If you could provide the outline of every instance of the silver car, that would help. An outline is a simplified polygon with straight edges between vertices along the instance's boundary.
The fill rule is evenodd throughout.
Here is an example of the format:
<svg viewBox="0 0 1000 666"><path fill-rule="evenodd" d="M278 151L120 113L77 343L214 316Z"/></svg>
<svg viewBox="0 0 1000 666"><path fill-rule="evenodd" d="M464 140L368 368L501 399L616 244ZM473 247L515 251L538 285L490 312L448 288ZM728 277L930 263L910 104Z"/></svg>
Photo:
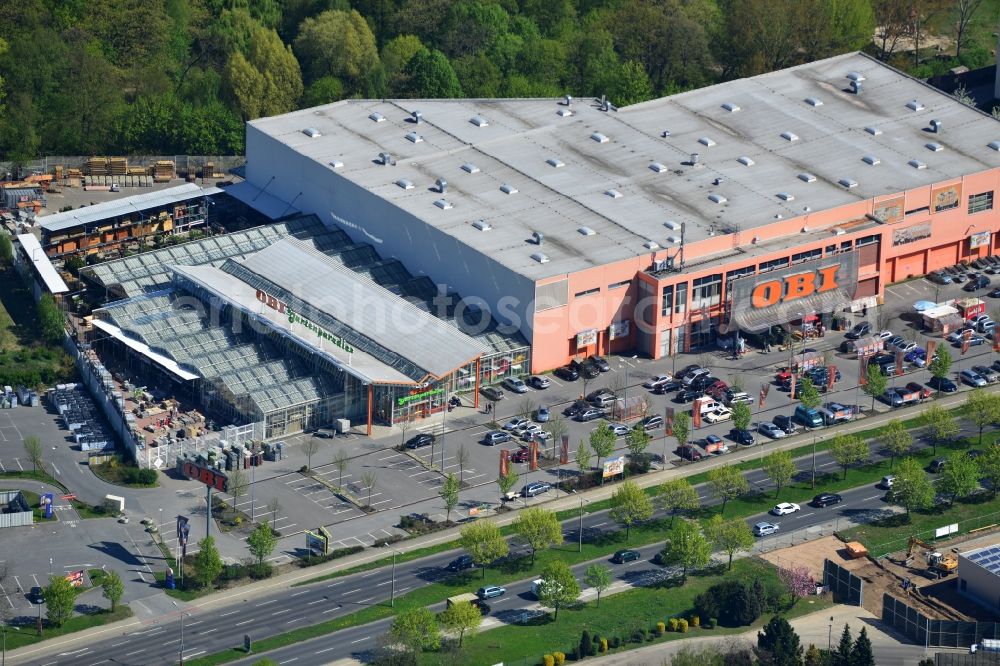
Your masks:
<svg viewBox="0 0 1000 666"><path fill-rule="evenodd" d="M777 439L786 437L786 433L780 428L772 422L761 422L758 427L759 432L773 439Z"/></svg>
<svg viewBox="0 0 1000 666"><path fill-rule="evenodd" d="M988 384L987 380L971 369L966 369L961 371L960 376L962 382L974 387L984 387Z"/></svg>
<svg viewBox="0 0 1000 666"><path fill-rule="evenodd" d="M1000 373L989 367L981 365L975 365L970 368L991 384L1000 381Z"/></svg>

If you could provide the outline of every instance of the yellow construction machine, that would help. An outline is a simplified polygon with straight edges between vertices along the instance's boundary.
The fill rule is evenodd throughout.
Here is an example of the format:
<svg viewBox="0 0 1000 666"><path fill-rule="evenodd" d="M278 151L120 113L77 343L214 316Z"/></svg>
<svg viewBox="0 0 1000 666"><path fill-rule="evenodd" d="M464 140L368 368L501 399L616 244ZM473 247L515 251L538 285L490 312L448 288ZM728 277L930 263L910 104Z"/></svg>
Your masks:
<svg viewBox="0 0 1000 666"><path fill-rule="evenodd" d="M942 553L936 550L934 546L916 537L911 536L908 541L908 545L906 561L907 565L912 564L912 555L916 546L919 546L926 551L925 555L928 568L939 572L942 574L947 575L957 571L958 563L957 559L953 553Z"/></svg>

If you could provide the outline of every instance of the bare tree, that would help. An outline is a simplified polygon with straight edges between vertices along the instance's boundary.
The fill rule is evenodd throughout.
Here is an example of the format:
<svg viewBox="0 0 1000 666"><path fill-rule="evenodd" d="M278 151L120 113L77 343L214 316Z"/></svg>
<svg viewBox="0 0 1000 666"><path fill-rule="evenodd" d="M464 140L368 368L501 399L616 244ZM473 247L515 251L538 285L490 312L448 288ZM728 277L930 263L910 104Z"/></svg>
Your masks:
<svg viewBox="0 0 1000 666"><path fill-rule="evenodd" d="M956 21L955 26L956 58L960 57L967 38L967 32L975 14L982 4L983 0L955 0L954 4Z"/></svg>
<svg viewBox="0 0 1000 666"><path fill-rule="evenodd" d="M535 409L535 403L529 396L525 396L518 402L517 415L526 419L530 419Z"/></svg>
<svg viewBox="0 0 1000 666"><path fill-rule="evenodd" d="M237 505L240 497L245 496L249 484L249 480L245 471L241 467L236 467L228 473L228 493L232 496L233 510L233 517L235 521L238 512Z"/></svg>
<svg viewBox="0 0 1000 666"><path fill-rule="evenodd" d="M333 462L338 472L338 488L343 488L343 477L344 473L347 469L349 460L349 456L343 448L338 448L334 457Z"/></svg>
<svg viewBox="0 0 1000 666"><path fill-rule="evenodd" d="M320 446L320 442L314 435L310 435L303 443L302 448L303 452L307 455L307 468L311 470L311 459L319 450Z"/></svg>
<svg viewBox="0 0 1000 666"><path fill-rule="evenodd" d="M271 512L272 516L271 525L272 529L275 529L276 519L276 515L281 508L280 502L278 498L274 497L268 502L267 506L267 510Z"/></svg>
<svg viewBox="0 0 1000 666"><path fill-rule="evenodd" d="M559 445L560 447L563 436L567 434L568 430L568 425L565 418L561 414L555 413L550 415L550 419L544 428L552 436L552 457L554 460L557 456L556 450Z"/></svg>
<svg viewBox="0 0 1000 666"><path fill-rule="evenodd" d="M377 475L372 471L367 471L362 476L362 486L367 492L367 501L366 506L371 509L371 497L372 491L377 481Z"/></svg>
<svg viewBox="0 0 1000 666"><path fill-rule="evenodd" d="M887 61L895 51L900 41L909 36L912 30L912 25L910 19L910 0L874 0L873 8L877 25L875 39L879 60Z"/></svg>
<svg viewBox="0 0 1000 666"><path fill-rule="evenodd" d="M459 476L460 487L464 482L464 470L470 461L471 455L463 443L456 452L456 461L460 469L460 478Z"/></svg>
<svg viewBox="0 0 1000 666"><path fill-rule="evenodd" d="M43 472L45 471L43 456L43 448L40 439L37 435L29 435L23 438L23 446L26 454L33 466L33 472L40 470Z"/></svg>

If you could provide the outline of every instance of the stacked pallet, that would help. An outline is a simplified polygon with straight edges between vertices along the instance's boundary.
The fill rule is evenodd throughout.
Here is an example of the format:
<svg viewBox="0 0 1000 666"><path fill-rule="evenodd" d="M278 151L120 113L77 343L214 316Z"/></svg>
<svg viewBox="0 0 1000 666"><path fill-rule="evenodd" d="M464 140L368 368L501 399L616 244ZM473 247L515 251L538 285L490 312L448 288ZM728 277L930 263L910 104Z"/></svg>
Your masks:
<svg viewBox="0 0 1000 666"><path fill-rule="evenodd" d="M85 175L96 176L102 176L109 175L109 166L107 158L101 157L90 157L85 160L83 166L83 172Z"/></svg>
<svg viewBox="0 0 1000 666"><path fill-rule="evenodd" d="M116 176L124 176L128 171L127 157L113 157L108 159L109 175Z"/></svg>
<svg viewBox="0 0 1000 666"><path fill-rule="evenodd" d="M145 167L140 166L136 167L128 167L127 174L131 176L143 176L148 175L148 169Z"/></svg>
<svg viewBox="0 0 1000 666"><path fill-rule="evenodd" d="M153 169L154 182L168 182L174 179L174 162L169 160L160 160L155 162Z"/></svg>
<svg viewBox="0 0 1000 666"><path fill-rule="evenodd" d="M61 181L64 176L64 169L63 165L54 165L54 175L56 181Z"/></svg>

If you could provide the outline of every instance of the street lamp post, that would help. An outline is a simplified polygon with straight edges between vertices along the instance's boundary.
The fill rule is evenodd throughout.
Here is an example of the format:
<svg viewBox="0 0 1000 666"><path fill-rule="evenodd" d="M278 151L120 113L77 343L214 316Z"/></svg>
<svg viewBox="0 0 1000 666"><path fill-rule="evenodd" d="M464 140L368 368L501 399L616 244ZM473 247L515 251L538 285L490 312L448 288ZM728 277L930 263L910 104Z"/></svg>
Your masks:
<svg viewBox="0 0 1000 666"><path fill-rule="evenodd" d="M828 652L832 651L832 627L834 618L831 615L828 625Z"/></svg>
<svg viewBox="0 0 1000 666"><path fill-rule="evenodd" d="M388 542L384 542L384 547L389 548L392 553L391 576L390 601L390 607L394 606L395 577L395 570L397 551L389 546Z"/></svg>
<svg viewBox="0 0 1000 666"><path fill-rule="evenodd" d="M584 513L583 506L586 501L581 494L580 501L580 509L578 531L578 552L582 552L583 519ZM575 489L573 492L576 493Z"/></svg>
<svg viewBox="0 0 1000 666"><path fill-rule="evenodd" d="M180 666L183 666L184 662L184 619L190 614L186 613L181 613L180 634L179 659Z"/></svg>

